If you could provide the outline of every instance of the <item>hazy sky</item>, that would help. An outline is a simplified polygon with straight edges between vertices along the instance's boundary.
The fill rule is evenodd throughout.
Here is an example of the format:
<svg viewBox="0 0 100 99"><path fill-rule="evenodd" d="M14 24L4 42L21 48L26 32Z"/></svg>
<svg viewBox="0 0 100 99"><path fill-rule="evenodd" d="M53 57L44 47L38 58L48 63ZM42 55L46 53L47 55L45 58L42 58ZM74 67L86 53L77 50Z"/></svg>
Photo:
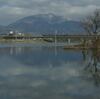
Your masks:
<svg viewBox="0 0 100 99"><path fill-rule="evenodd" d="M52 13L66 17L68 19L78 20L83 17L87 14L91 13L94 9L99 8L100 8L100 0L0 0L0 24L6 25L17 20L26 16L28 16L36 14Z"/></svg>

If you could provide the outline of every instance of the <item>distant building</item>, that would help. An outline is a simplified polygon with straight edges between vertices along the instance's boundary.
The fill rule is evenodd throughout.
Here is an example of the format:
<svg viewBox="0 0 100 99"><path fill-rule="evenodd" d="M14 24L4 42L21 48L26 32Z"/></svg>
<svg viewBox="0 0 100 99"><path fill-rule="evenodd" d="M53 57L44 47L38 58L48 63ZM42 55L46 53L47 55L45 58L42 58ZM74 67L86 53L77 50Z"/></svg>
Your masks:
<svg viewBox="0 0 100 99"><path fill-rule="evenodd" d="M24 33L21 33L19 32L15 34L18 36L25 36Z"/></svg>
<svg viewBox="0 0 100 99"><path fill-rule="evenodd" d="M10 31L8 35L12 36L13 34L14 36L14 31Z"/></svg>
<svg viewBox="0 0 100 99"><path fill-rule="evenodd" d="M24 36L24 33L17 32L11 31L10 31L8 35L11 36Z"/></svg>

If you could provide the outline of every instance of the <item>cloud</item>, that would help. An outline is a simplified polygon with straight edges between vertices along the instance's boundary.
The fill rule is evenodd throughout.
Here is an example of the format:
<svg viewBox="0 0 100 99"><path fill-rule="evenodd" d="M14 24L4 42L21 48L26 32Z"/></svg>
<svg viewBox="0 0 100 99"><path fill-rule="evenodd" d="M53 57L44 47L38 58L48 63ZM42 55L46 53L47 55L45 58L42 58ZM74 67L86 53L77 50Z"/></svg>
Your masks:
<svg viewBox="0 0 100 99"><path fill-rule="evenodd" d="M26 16L35 15L33 14L48 13L52 13L63 16L69 19L78 20L82 17L83 17L87 14L94 11L94 9L99 8L100 8L100 1L98 0L58 0L60 1L56 0L0 0L0 22L3 24L8 24L12 22L17 20Z"/></svg>

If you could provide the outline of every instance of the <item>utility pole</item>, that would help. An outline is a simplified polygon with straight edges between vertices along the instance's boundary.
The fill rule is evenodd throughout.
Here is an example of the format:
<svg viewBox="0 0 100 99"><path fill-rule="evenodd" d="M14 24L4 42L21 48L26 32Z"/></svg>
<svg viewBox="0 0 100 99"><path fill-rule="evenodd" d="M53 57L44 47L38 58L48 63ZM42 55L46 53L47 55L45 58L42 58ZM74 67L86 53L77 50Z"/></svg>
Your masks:
<svg viewBox="0 0 100 99"><path fill-rule="evenodd" d="M57 29L55 32L55 57L57 54L57 35L56 37L57 33Z"/></svg>

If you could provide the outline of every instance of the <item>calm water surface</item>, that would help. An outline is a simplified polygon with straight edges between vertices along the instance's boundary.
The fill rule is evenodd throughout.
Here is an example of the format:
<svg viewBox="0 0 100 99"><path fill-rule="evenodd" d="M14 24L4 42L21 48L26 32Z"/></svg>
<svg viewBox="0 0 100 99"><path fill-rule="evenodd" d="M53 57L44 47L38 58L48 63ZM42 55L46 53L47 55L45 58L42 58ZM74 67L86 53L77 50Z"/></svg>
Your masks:
<svg viewBox="0 0 100 99"><path fill-rule="evenodd" d="M67 50L63 50L62 47L47 46L25 45L24 46L20 45L0 45L0 99L100 99L100 90L99 85L100 79L98 74L96 77L95 73L85 69L89 62L91 58L91 53L88 55L83 53L83 51ZM98 68L100 64L98 62Z"/></svg>

